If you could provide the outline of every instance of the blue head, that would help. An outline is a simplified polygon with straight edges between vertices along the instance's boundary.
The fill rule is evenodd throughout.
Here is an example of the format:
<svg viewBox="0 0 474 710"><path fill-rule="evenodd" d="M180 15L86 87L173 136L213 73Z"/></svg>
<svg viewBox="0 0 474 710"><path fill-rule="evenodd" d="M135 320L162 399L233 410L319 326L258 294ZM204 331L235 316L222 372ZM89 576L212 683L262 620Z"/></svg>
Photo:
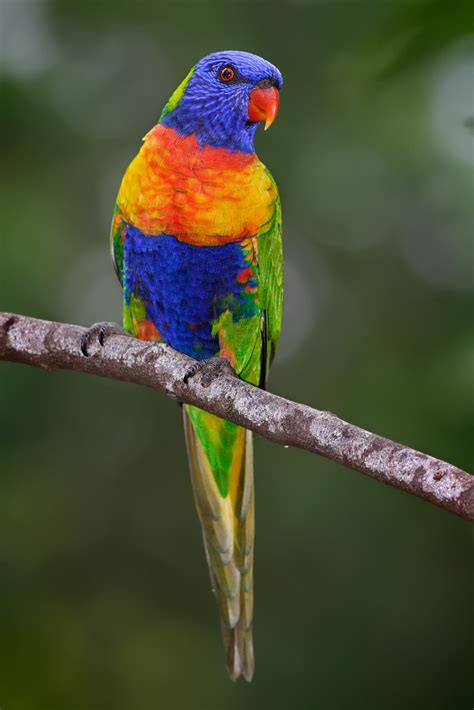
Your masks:
<svg viewBox="0 0 474 710"><path fill-rule="evenodd" d="M181 135L195 134L201 146L207 145L237 151L252 153L255 132L259 121L266 119L267 127L273 120L278 109L278 94L283 82L281 74L275 66L258 56L240 51L223 51L208 55L198 62L172 96L164 108L160 121L163 125L173 128Z"/></svg>

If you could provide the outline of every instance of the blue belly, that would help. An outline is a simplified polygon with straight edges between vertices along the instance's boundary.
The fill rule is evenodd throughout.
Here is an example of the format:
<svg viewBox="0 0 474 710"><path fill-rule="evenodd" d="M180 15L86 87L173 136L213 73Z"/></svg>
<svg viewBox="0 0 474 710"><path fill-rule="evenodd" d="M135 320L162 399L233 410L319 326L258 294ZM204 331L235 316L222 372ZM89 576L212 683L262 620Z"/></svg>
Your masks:
<svg viewBox="0 0 474 710"><path fill-rule="evenodd" d="M238 273L246 266L242 247L238 244L199 247L183 243L169 235L151 236L145 235L137 228L127 225L124 247L124 298L128 306L132 295L142 301L145 306L147 317L155 326L164 340L174 348L197 359L204 359L219 353L218 337L212 334L213 324L227 307L238 317L246 316L242 306L246 300L237 278Z"/></svg>

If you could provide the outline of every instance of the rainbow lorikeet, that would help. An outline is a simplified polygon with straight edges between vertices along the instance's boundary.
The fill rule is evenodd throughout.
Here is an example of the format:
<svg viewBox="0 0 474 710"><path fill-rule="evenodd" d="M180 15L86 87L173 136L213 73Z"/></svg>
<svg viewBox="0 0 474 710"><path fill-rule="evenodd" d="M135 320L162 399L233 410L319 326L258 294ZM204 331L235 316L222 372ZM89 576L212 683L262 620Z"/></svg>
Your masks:
<svg viewBox="0 0 474 710"><path fill-rule="evenodd" d="M164 342L199 361L217 356L226 357L241 378L263 388L279 339L282 304L282 276L281 212L276 183L254 152L254 136L260 120L270 126L277 113L282 77L277 68L258 56L238 51L225 51L209 55L198 62L168 100L157 123L146 136L141 149L126 171L118 195L111 233L113 261L124 292L124 329L137 338ZM185 404L183 411L186 443L195 500L202 529L212 586L220 611L228 671L232 678L252 678L254 667L252 635L253 596L254 501L252 433L197 408Z"/></svg>

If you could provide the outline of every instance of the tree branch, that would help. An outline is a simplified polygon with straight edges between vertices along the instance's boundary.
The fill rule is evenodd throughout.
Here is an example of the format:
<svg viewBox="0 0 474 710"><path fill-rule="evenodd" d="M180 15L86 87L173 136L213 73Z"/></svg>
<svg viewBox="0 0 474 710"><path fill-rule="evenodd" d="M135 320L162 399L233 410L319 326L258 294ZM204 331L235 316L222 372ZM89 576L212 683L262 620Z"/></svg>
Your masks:
<svg viewBox="0 0 474 710"><path fill-rule="evenodd" d="M80 345L85 329L79 326L35 319L14 314L0 312L0 360L24 363L49 370L67 369L148 386L184 403L192 404L245 427L278 444L297 447L326 457L378 480L406 491L469 520L474 520L474 477L452 465L359 428L340 419L330 412L320 411L261 390L239 379L230 368L221 368L219 374L205 365L194 377L186 377L197 362L163 344L145 342L123 335L111 335L102 348L98 343L87 358L82 354Z"/></svg>

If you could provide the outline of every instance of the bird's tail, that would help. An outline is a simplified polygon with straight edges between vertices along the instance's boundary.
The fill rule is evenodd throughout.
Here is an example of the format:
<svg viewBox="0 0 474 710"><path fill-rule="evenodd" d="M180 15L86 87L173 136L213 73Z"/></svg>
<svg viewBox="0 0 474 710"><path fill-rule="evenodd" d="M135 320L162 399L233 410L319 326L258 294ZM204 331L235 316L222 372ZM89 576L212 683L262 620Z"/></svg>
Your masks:
<svg viewBox="0 0 474 710"><path fill-rule="evenodd" d="M183 413L186 444L195 501L201 524L212 587L219 608L227 667L230 677L235 681L241 674L248 682L252 679L254 668L254 658L252 634L253 602L254 501L252 432L192 406L183 405Z"/></svg>

